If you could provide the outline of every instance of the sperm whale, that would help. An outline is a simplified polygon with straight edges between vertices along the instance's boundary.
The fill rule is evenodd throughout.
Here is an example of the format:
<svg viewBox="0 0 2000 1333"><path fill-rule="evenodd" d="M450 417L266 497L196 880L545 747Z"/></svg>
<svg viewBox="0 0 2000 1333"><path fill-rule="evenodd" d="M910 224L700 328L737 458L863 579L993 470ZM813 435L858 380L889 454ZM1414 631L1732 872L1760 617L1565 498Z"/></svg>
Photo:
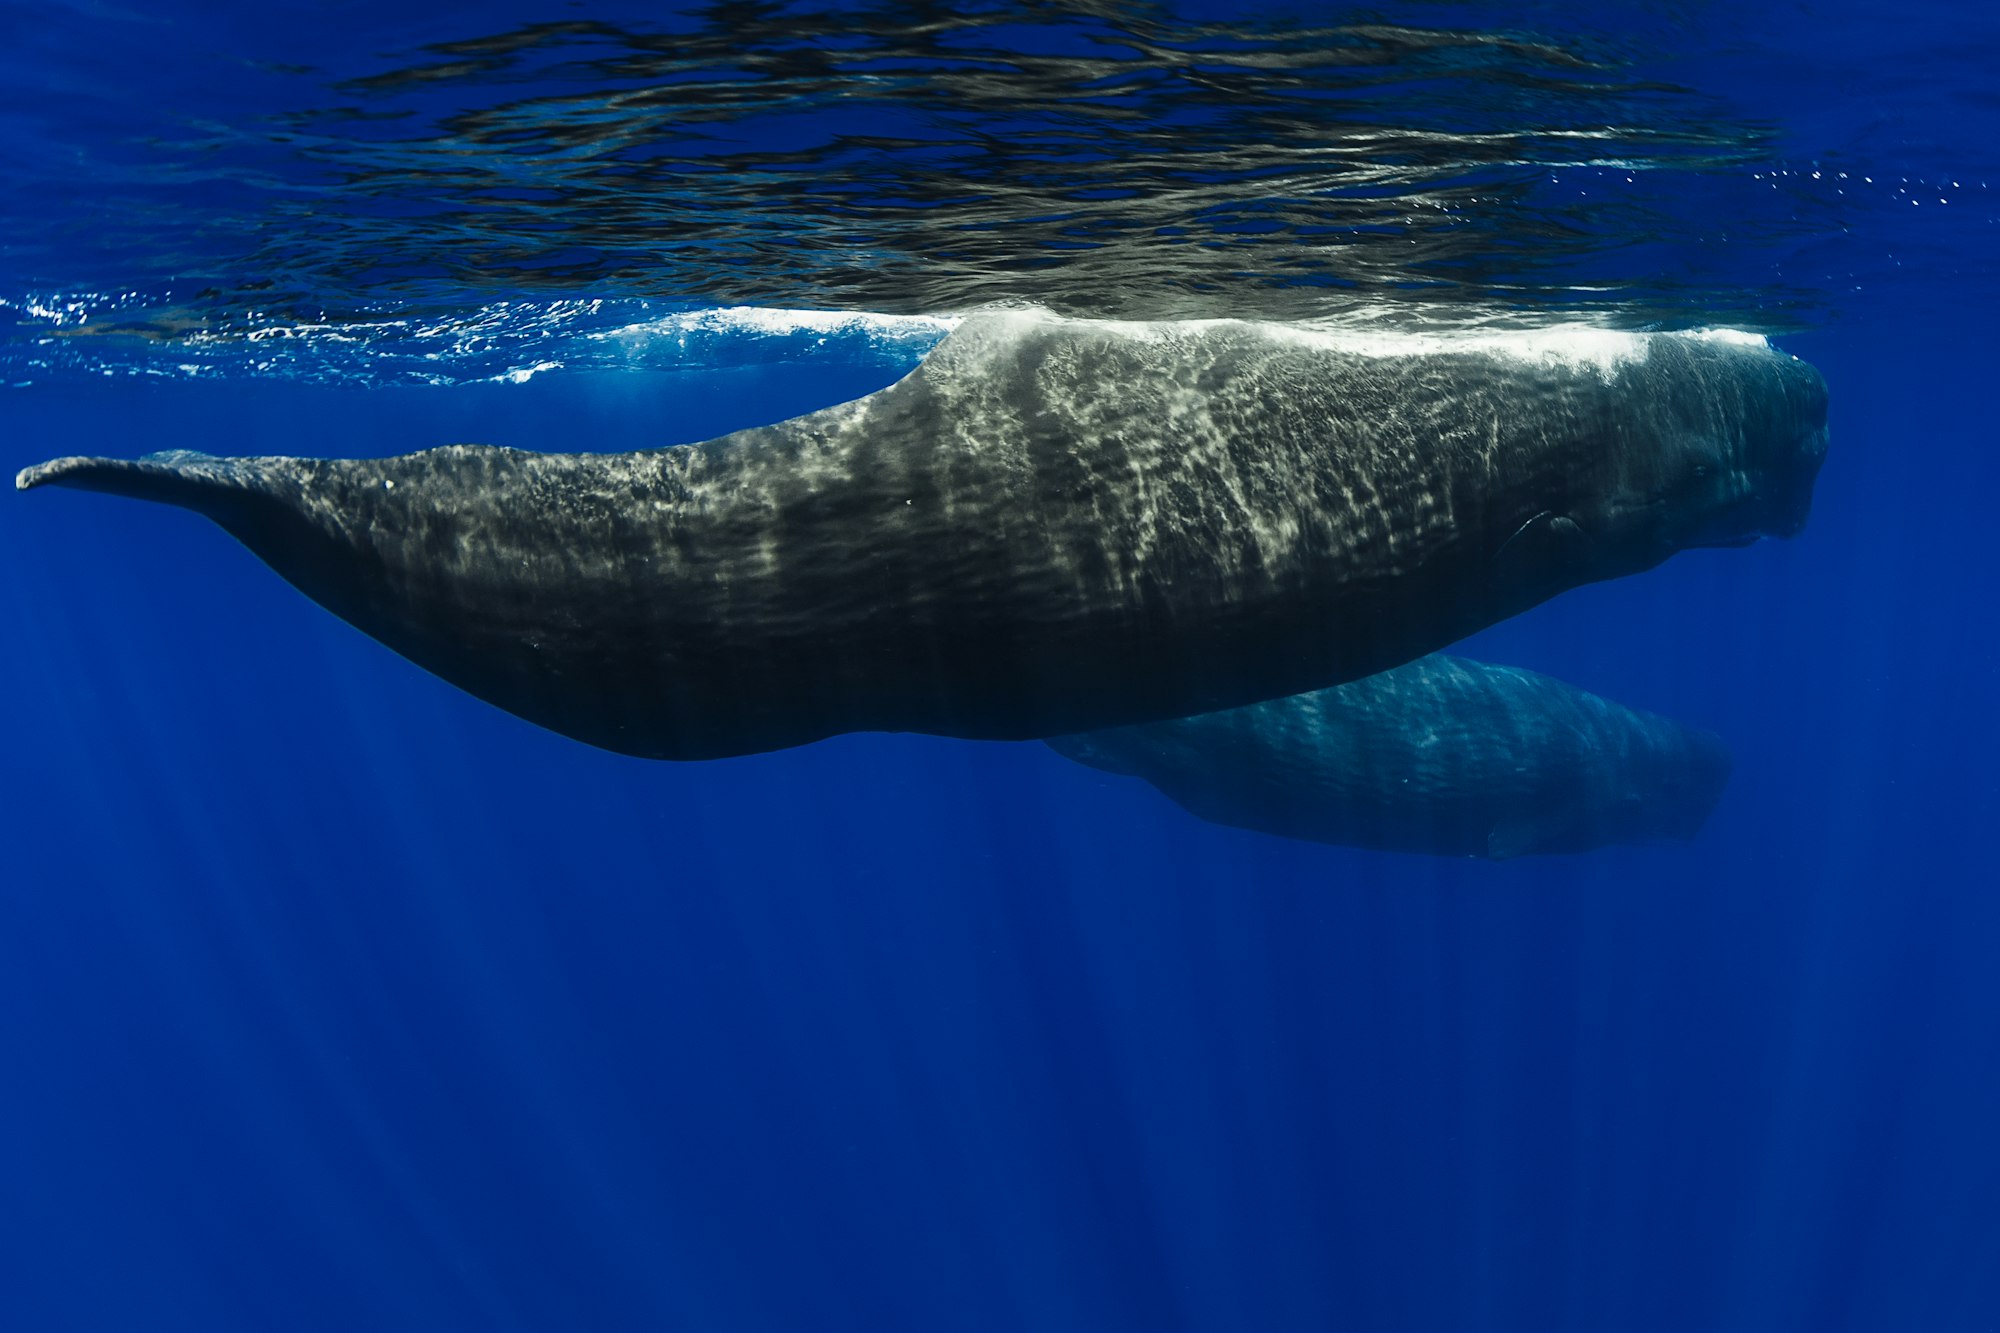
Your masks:
<svg viewBox="0 0 2000 1333"><path fill-rule="evenodd" d="M1096 769L1143 779L1190 812L1209 821L1271 834L1370 849L1500 859L1535 853L1579 852L1621 842L1694 837L1717 802L1731 770L1730 753L1715 734L1630 708L1532 671L1435 654L1346 685L1215 713L1048 740L1064 756Z"/></svg>
<svg viewBox="0 0 2000 1333"><path fill-rule="evenodd" d="M1809 365L1744 337L1590 332L1373 340L1235 320L1130 325L1007 310L967 318L900 382L854 401L699 443L627 453L548 453L462 444L379 458L218 457L181 452L137 459L61 458L22 471L17 487L66 486L178 504L215 520L309 597L442 678L521 717L591 744L638 756L696 760L775 749L861 729L1027 740L1224 709L1335 685L1398 665L1579 584L1644 571L1682 548L1794 534L1804 522L1827 437L1824 383Z"/></svg>

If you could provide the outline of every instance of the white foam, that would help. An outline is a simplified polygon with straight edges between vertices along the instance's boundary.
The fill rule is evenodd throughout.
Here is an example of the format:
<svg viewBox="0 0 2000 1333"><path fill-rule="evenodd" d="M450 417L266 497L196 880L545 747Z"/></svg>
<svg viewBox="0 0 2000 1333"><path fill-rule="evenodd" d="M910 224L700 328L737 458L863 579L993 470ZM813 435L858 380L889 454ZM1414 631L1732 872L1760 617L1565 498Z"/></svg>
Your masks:
<svg viewBox="0 0 2000 1333"><path fill-rule="evenodd" d="M562 368L563 362L550 360L538 362L532 365L510 369L502 373L488 377L490 381L516 384L525 384L538 373Z"/></svg>
<svg viewBox="0 0 2000 1333"><path fill-rule="evenodd" d="M1389 357L1454 353L1515 357L1602 369L1644 357L1656 337L1691 337L1748 347L1769 347L1761 334L1726 328L1671 335L1636 332L1585 319L1536 324L1521 312L1397 304L1358 305L1308 324L1205 319L1157 322L1078 320L1026 303L1003 303L947 313L921 314L750 306L666 309L643 300L561 299L546 302L506 301L422 319L388 311L336 321L323 314L288 322L251 311L242 321L210 326L197 309L140 303L139 294L69 293L0 301L43 331L28 354L17 341L0 368L15 374L57 366L84 373L196 375L283 374L322 380L448 384L485 380L521 384L548 371L604 369L710 370L808 360L908 369L965 321L1092 324L1141 341L1168 341L1231 325L1352 355ZM154 323L151 348L131 340L72 337L122 319Z"/></svg>
<svg viewBox="0 0 2000 1333"><path fill-rule="evenodd" d="M1645 359L1655 338L1687 338L1768 349L1765 335L1734 329L1702 329L1679 333L1631 331L1580 322L1535 326L1501 326L1491 322L1393 328L1370 322L1373 315L1350 316L1306 323L1279 323L1217 319L1149 322L1071 319L1037 307L989 311L985 317L1008 321L1087 324L1112 330L1124 337L1162 342L1232 325L1254 328L1265 336L1350 355L1387 358L1420 355L1473 355L1503 357L1604 369Z"/></svg>
<svg viewBox="0 0 2000 1333"><path fill-rule="evenodd" d="M742 335L788 338L808 333L823 338L858 336L869 340L900 341L913 338L932 339L957 327L962 316L894 315L862 311L832 311L738 306L681 311L586 335L595 340L640 339L659 337L684 338L691 334Z"/></svg>
<svg viewBox="0 0 2000 1333"><path fill-rule="evenodd" d="M1747 331L1724 328L1692 330L1681 336L1736 345L1769 349L1770 343L1765 335Z"/></svg>

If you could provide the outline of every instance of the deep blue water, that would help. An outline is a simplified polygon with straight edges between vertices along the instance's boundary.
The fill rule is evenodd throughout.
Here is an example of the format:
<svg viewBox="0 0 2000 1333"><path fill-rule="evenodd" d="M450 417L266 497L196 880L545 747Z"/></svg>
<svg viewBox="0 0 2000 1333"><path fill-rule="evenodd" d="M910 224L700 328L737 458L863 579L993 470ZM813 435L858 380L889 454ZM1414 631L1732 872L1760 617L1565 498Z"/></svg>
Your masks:
<svg viewBox="0 0 2000 1333"><path fill-rule="evenodd" d="M1379 310L1759 328L1822 370L1833 394L1832 447L1806 532L1569 593L1462 646L1724 734L1737 760L1723 803L1696 841L1491 864L1345 851L1204 825L1146 788L1020 745L867 734L753 758L681 766L600 754L479 704L330 617L191 514L71 492L8 497L0 530L6 761L0 769L0 1326L25 1329L1989 1330L2000 1315L2000 907L1990 849L2000 815L1992 343L2000 119L1994 23L1952 7L1650 7L1584 27L1561 6L1426 5L1353 13L994 7L976 65L1035 77L910 90L909 71L951 67L877 14L835 21L752 5L665 16L514 4L412 15L358 2L286 9L134 3L8 11L0 465L77 452L386 453L457 441L618 450L697 440L870 392L909 368L934 333L876 322L825 338L679 315L738 302L940 315L1009 296L1126 316ZM720 92L578 139L574 101L688 82L757 90L754 116ZM1137 92L1095 119L1043 99L1113 75L1028 61L1100 53L1115 30ZM1620 168L1550 158L1590 123L1618 126ZM1158 163L1115 177L1150 130L1201 159L1176 181ZM1043 222L1106 171L1126 212ZM1314 144L1382 155L1367 180L1319 179ZM1276 104L1258 160L1231 155L1239 108ZM1011 137L1069 153L983 167L976 148ZM1453 40L1399 38L1307 35L1367 19ZM689 231L712 178L730 183L728 217ZM524 62L397 81L474 51ZM467 211L502 176L535 208ZM1383 196L1444 219L1415 233L1378 213ZM904 79L857 110L861 75L894 67ZM874 61L828 72L783 43ZM638 32L678 65L629 67ZM676 166L620 186L656 145Z"/></svg>

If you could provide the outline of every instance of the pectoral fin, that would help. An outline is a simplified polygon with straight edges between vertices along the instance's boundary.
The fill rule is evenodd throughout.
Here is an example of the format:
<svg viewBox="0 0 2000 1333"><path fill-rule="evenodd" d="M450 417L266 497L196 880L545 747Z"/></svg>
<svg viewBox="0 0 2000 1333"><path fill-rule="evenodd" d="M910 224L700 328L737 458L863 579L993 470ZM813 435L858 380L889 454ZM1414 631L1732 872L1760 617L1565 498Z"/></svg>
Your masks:
<svg viewBox="0 0 2000 1333"><path fill-rule="evenodd" d="M1493 576L1496 583L1508 586L1531 586L1551 581L1568 582L1570 570L1587 559L1591 542L1579 525L1569 516L1545 509L1531 517L1504 541L1493 557Z"/></svg>

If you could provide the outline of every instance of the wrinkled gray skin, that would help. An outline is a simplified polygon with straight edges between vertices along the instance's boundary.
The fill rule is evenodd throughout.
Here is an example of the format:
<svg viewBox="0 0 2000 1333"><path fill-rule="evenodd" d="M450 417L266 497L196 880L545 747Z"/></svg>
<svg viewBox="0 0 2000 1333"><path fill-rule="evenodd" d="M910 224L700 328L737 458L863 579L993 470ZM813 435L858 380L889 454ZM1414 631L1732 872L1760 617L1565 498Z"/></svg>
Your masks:
<svg viewBox="0 0 2000 1333"><path fill-rule="evenodd" d="M1230 707L1355 679L1417 656L1579 583L1642 571L1689 544L1732 543L1800 528L1826 442L1824 386L1812 368L1767 349L1663 335L1613 370L1476 351L1366 356L1283 327L1239 322L1121 326L1008 311L969 319L901 382L856 401L699 444L625 454L547 454L466 444L384 459L216 458L183 452L136 461L64 458L22 472L17 486L67 485L178 503L213 518L312 598L429 670L504 709L585 742L634 755L688 760L771 750L855 729L1021 740Z"/></svg>
<svg viewBox="0 0 2000 1333"><path fill-rule="evenodd" d="M1051 739L1046 743L1070 759L1104 771L1142 778L1190 812L1212 822L1300 839L1372 849L1500 859L1531 853L1577 852L1622 842L1695 835L1716 803L1731 771L1730 754L1716 735L1628 708L1530 671L1434 655L1347 685L1206 715Z"/></svg>

